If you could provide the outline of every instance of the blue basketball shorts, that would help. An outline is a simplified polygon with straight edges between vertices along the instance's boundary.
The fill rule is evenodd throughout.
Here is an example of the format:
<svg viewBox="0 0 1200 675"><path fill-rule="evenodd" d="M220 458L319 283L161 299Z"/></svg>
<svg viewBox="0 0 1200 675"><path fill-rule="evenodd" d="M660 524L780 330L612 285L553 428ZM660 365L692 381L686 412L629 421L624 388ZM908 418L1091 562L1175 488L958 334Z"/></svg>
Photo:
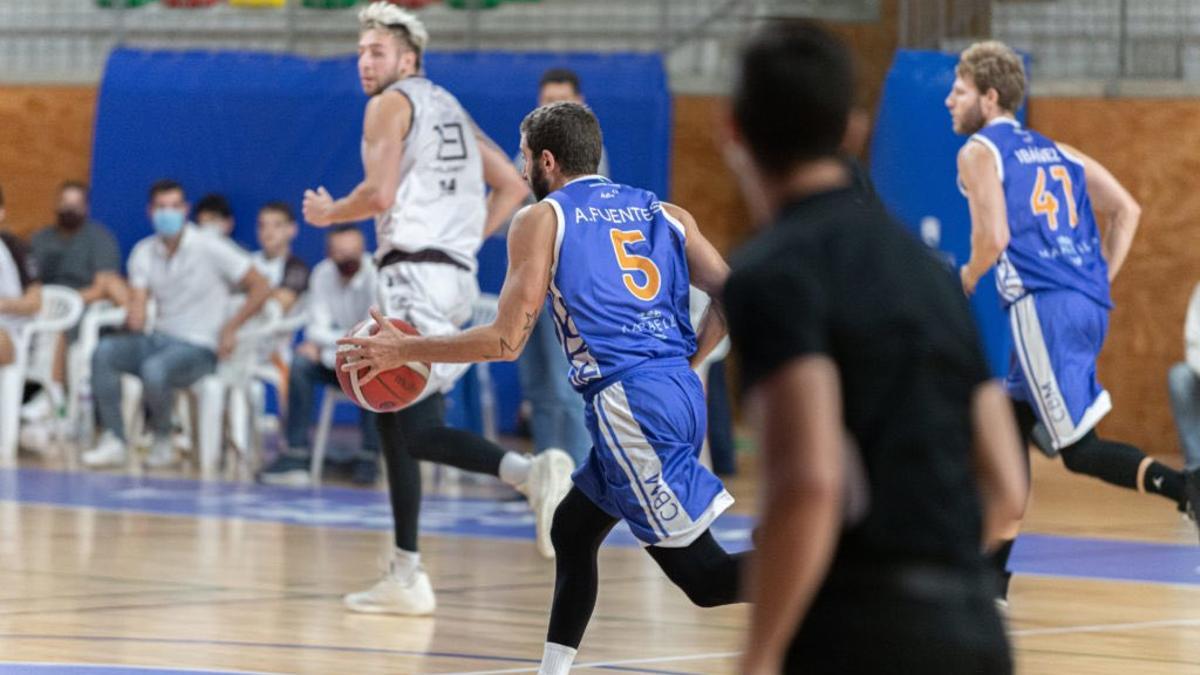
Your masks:
<svg viewBox="0 0 1200 675"><path fill-rule="evenodd" d="M1031 292L1010 305L1008 312L1013 339L1012 362L1006 384L1010 397L1030 404L1047 430L1055 449L1062 449L1078 441L1110 411L1112 406L1109 394L1097 381L1096 363L1107 332L1108 308L1077 292L1066 290Z"/></svg>
<svg viewBox="0 0 1200 675"><path fill-rule="evenodd" d="M641 543L663 547L684 547L695 541L734 500L720 480L698 461L706 433L706 405L700 380L688 367L673 364L669 367L642 365L586 398L586 423L594 444L591 452L572 477L576 486L608 515L625 520Z"/></svg>

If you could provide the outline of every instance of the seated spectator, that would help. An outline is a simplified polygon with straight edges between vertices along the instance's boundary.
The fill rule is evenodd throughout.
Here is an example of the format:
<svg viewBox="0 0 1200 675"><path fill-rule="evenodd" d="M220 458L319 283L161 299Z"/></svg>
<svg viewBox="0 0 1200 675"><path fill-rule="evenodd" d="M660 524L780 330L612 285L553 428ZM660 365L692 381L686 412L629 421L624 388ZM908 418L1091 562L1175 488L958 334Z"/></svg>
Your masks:
<svg viewBox="0 0 1200 675"><path fill-rule="evenodd" d="M227 238L232 238L235 223L232 210L227 200L222 194L210 193L201 198L195 207L194 212L195 221L200 230L210 233L214 233Z"/></svg>
<svg viewBox="0 0 1200 675"><path fill-rule="evenodd" d="M41 284L38 279L35 262L19 239L7 232L0 230L0 366L10 365L16 358L16 346L24 326L41 308ZM0 227L5 219L5 203L2 189L0 189Z"/></svg>
<svg viewBox="0 0 1200 675"><path fill-rule="evenodd" d="M114 282L119 283L121 259L117 243L111 232L103 225L89 218L88 187L81 182L67 181L61 185L57 199L55 222L38 231L32 238L31 247L42 283L65 286L79 291L86 304L108 298ZM49 398L41 394L24 408L22 415L27 421L44 418L51 412ZM53 368L53 379L60 384L64 381L65 369L66 338L58 341ZM73 330L68 337L72 340L76 334Z"/></svg>
<svg viewBox="0 0 1200 675"><path fill-rule="evenodd" d="M298 232L297 224L292 210L286 203L275 201L264 205L259 212L257 222L257 236L260 249L251 255L257 269L267 280L272 289L271 298L277 300L286 314L307 290L309 281L309 267L292 253L291 246Z"/></svg>
<svg viewBox="0 0 1200 675"><path fill-rule="evenodd" d="M103 337L92 360L92 387L103 435L96 448L84 454L84 463L90 467L124 463L128 446L121 414L121 374L132 374L142 379L147 427L154 437L147 465L164 468L176 460L170 437L173 390L187 387L214 370L218 359L232 353L240 325L259 311L269 294L268 283L254 268L248 256L225 238L203 232L186 221L188 206L182 185L165 179L150 187L148 213L156 233L137 243L128 261L129 287L121 299L128 313L126 333ZM144 334L149 299L156 302L155 330ZM239 309L233 313L232 296L239 288L247 296Z"/></svg>
<svg viewBox="0 0 1200 675"><path fill-rule="evenodd" d="M1173 365L1169 372L1168 378L1170 401L1184 456L1186 485L1192 510L1200 509L1200 472L1200 285L1196 285L1187 308L1184 333L1185 339L1185 360Z"/></svg>
<svg viewBox="0 0 1200 675"><path fill-rule="evenodd" d="M287 417L286 421L287 449L259 475L263 483L302 486L309 484L311 453L309 439L309 428L314 414L314 389L320 385L338 386L334 368L337 340L366 317L375 299L375 269L371 257L366 254L363 233L351 224L332 228L327 236L327 258L318 264L313 271L308 303L310 320L305 332L305 340L296 349L289 376ZM359 484L374 484L378 470L379 439L373 412L361 411L362 449L355 457L352 468L352 480Z"/></svg>

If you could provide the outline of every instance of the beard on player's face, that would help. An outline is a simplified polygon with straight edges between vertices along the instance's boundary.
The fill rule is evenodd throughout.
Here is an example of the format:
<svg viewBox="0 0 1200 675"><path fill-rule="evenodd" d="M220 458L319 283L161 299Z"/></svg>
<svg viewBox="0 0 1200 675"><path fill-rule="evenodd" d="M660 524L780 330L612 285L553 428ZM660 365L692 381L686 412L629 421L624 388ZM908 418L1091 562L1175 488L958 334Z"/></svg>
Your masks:
<svg viewBox="0 0 1200 675"><path fill-rule="evenodd" d="M981 99L977 98L972 105L968 105L960 119L959 124L959 133L970 135L980 131L985 125L985 116L983 112Z"/></svg>
<svg viewBox="0 0 1200 675"><path fill-rule="evenodd" d="M544 171L540 162L534 161L530 167L530 171L529 180L531 189L535 197L539 201L543 199L551 192L549 180Z"/></svg>

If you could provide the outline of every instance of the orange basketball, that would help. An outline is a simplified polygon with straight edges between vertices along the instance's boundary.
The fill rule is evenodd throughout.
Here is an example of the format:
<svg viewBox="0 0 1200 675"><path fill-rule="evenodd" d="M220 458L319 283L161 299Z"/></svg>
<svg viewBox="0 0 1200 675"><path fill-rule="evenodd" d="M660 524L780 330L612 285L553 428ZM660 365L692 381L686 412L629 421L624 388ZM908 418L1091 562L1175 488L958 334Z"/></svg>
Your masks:
<svg viewBox="0 0 1200 675"><path fill-rule="evenodd" d="M336 373L343 392L353 401L363 408L375 412L393 412L407 407L424 391L430 372L430 363L412 362L379 374L366 384L360 383L360 375L367 371L346 372L341 369L349 356L352 363L355 347L346 345L338 348L336 360ZM348 333L346 337L364 337L378 333L379 327L373 320L369 319L358 324ZM419 331L403 320L391 318L391 323L406 334L417 335Z"/></svg>

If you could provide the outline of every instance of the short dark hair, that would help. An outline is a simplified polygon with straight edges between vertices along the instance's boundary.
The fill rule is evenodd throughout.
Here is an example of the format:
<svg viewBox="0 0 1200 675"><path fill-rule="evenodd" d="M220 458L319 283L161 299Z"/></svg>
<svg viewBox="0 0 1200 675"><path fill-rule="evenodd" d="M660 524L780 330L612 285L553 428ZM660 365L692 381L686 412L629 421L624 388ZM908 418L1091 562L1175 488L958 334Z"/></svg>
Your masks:
<svg viewBox="0 0 1200 675"><path fill-rule="evenodd" d="M587 106L572 102L556 102L538 108L528 114L521 123L520 129L536 161L544 149L552 153L565 175L582 175L596 173L601 157L602 133L597 119Z"/></svg>
<svg viewBox="0 0 1200 675"><path fill-rule="evenodd" d="M552 68L545 71L542 75L539 82L539 90L547 84L556 83L563 83L570 84L575 94L579 95L582 91L580 80L576 72L567 68Z"/></svg>
<svg viewBox="0 0 1200 675"><path fill-rule="evenodd" d="M177 191L186 194L182 185L178 182L172 179L161 179L154 182L151 186L148 195L148 202L151 204L158 195L166 192Z"/></svg>
<svg viewBox="0 0 1200 675"><path fill-rule="evenodd" d="M290 222L296 222L294 212L290 205L280 200L275 200L266 203L259 210L260 215L264 212L271 211L281 213Z"/></svg>
<svg viewBox="0 0 1200 675"><path fill-rule="evenodd" d="M215 193L210 193L201 198L194 208L195 214L205 213L213 213L225 218L232 218L232 210L227 200L223 195Z"/></svg>
<svg viewBox="0 0 1200 675"><path fill-rule="evenodd" d="M75 180L66 180L60 184L59 191L60 195L69 190L77 190L83 193L86 199L89 195L90 189L87 184L81 181Z"/></svg>
<svg viewBox="0 0 1200 675"><path fill-rule="evenodd" d="M732 100L734 119L755 160L763 170L776 175L784 174L799 163L837 154L843 140L854 99L854 66L851 54L842 41L815 21L791 19L771 23L754 35L742 50Z"/></svg>

